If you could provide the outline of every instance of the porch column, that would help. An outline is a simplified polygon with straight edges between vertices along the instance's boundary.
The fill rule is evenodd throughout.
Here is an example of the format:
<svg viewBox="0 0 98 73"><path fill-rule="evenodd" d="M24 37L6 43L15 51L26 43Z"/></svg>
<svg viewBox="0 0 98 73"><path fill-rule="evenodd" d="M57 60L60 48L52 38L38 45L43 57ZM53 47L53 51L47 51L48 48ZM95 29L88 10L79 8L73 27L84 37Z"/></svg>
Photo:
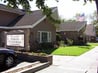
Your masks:
<svg viewBox="0 0 98 73"><path fill-rule="evenodd" d="M24 47L26 51L30 51L30 47L29 40L30 33L30 29L25 29L24 32Z"/></svg>

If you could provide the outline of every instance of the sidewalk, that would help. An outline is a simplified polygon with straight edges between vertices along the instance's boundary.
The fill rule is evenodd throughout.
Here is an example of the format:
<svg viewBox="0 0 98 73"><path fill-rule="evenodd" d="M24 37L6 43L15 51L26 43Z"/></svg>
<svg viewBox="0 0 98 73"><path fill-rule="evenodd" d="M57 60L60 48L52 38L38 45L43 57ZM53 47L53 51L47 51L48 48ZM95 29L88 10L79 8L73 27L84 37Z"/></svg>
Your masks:
<svg viewBox="0 0 98 73"><path fill-rule="evenodd" d="M36 72L37 73L97 73L98 58L98 47L95 47L95 48L85 53L80 56L75 57L73 56L53 56L53 65L52 65L49 67L40 71Z"/></svg>

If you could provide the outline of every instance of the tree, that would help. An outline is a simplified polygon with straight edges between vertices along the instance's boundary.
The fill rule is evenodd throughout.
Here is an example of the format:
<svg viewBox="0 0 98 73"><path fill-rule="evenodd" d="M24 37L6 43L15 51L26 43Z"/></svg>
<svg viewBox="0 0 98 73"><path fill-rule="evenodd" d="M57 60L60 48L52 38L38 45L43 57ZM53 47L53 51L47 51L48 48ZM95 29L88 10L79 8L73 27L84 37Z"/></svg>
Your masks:
<svg viewBox="0 0 98 73"><path fill-rule="evenodd" d="M9 7L18 8L20 4L23 8L24 9L27 11L30 11L30 2L34 0L1 0L0 1L3 1L5 4L6 2ZM43 11L43 12L50 20L55 22L60 23L60 21L58 20L53 19L51 16L52 12L50 8L46 5L45 6L45 1L47 0L36 0L36 6ZM84 0L85 3L87 3L87 1L91 1L89 2L95 1L97 10L97 15L98 13L98 0ZM54 0L58 2L60 0ZM78 0L72 0L75 1L80 1Z"/></svg>
<svg viewBox="0 0 98 73"><path fill-rule="evenodd" d="M91 1L95 1L96 5L97 13L98 15L98 0L89 0Z"/></svg>
<svg viewBox="0 0 98 73"><path fill-rule="evenodd" d="M24 9L27 11L31 10L30 9L30 3L28 3L34 0L0 0L2 2L7 3L8 8L9 7L16 8L18 8L20 4L23 8Z"/></svg>
<svg viewBox="0 0 98 73"><path fill-rule="evenodd" d="M98 21L97 20L97 11L94 11L92 15L89 15L90 20L91 18L91 23L95 25L97 25Z"/></svg>
<svg viewBox="0 0 98 73"><path fill-rule="evenodd" d="M98 0L95 0L96 4L97 12L97 21L98 19Z"/></svg>
<svg viewBox="0 0 98 73"><path fill-rule="evenodd" d="M33 0L0 0L1 1L3 1L5 4L6 2L8 7L16 8L20 7L18 6L21 5L23 9L27 12L29 12L31 7L30 6L30 2L34 1ZM49 19L53 22L56 23L60 23L60 21L61 20L57 19L52 18L51 13L52 15L52 12L50 8L46 5L45 4L45 0L36 0L36 5L38 8L42 10L42 11L47 17ZM55 0L57 1L59 0Z"/></svg>
<svg viewBox="0 0 98 73"><path fill-rule="evenodd" d="M95 1L97 12L98 15L98 0L84 0L85 5L87 2L88 1L93 2L91 1ZM75 1L80 1L78 0L72 0ZM98 21L98 16L97 19Z"/></svg>

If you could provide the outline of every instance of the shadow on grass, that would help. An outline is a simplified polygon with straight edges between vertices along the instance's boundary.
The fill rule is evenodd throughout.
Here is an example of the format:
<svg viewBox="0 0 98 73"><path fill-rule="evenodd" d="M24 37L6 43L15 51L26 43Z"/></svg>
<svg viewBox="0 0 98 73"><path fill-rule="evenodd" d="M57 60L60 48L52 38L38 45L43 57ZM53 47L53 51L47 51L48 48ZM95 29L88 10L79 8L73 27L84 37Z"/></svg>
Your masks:
<svg viewBox="0 0 98 73"><path fill-rule="evenodd" d="M50 46L46 47L45 49L45 47L41 49L40 48L40 52L48 54L50 54L56 50L57 49L59 48L47 48ZM88 44L80 44L82 45L77 45L67 46L70 47L74 46L78 47L82 49L92 49L94 47L92 45ZM64 47L66 47L65 45Z"/></svg>
<svg viewBox="0 0 98 73"><path fill-rule="evenodd" d="M48 54L50 54L56 50L58 48L44 48L40 50L40 52ZM82 49L91 49L93 47L91 45L87 44L83 45L77 45L67 46L69 47L76 46Z"/></svg>
<svg viewBox="0 0 98 73"><path fill-rule="evenodd" d="M54 48L54 43L41 43L39 46L38 50L34 52L44 53L49 54L50 54L58 48ZM59 47L58 44L57 45L56 43L57 47Z"/></svg>
<svg viewBox="0 0 98 73"><path fill-rule="evenodd" d="M88 44L84 44L86 45L79 45L78 44L79 48L90 49L92 48L92 46Z"/></svg>
<svg viewBox="0 0 98 73"><path fill-rule="evenodd" d="M45 49L41 49L41 52L48 54L50 54L58 48L47 48Z"/></svg>

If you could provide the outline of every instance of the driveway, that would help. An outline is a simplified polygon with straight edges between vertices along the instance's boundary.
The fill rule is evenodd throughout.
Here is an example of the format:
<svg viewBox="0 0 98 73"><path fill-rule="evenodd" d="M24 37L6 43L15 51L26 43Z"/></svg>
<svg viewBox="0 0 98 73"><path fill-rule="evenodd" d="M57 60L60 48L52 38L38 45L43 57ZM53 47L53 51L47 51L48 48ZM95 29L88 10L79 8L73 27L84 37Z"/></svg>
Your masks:
<svg viewBox="0 0 98 73"><path fill-rule="evenodd" d="M53 58L53 65L52 65L49 67L44 69L37 72L35 73L97 73L98 58L98 47L95 47L95 48L85 53L80 56L75 56L77 57L73 56L62 56L54 55Z"/></svg>
<svg viewBox="0 0 98 73"><path fill-rule="evenodd" d="M63 56L57 55L53 55L53 65L60 66L61 66L71 61L77 57L75 56Z"/></svg>
<svg viewBox="0 0 98 73"><path fill-rule="evenodd" d="M59 67L62 67L68 63L69 62L76 58L76 56L63 56L57 55L53 55L53 65L52 65L49 67L35 73L65 73L65 70Z"/></svg>

